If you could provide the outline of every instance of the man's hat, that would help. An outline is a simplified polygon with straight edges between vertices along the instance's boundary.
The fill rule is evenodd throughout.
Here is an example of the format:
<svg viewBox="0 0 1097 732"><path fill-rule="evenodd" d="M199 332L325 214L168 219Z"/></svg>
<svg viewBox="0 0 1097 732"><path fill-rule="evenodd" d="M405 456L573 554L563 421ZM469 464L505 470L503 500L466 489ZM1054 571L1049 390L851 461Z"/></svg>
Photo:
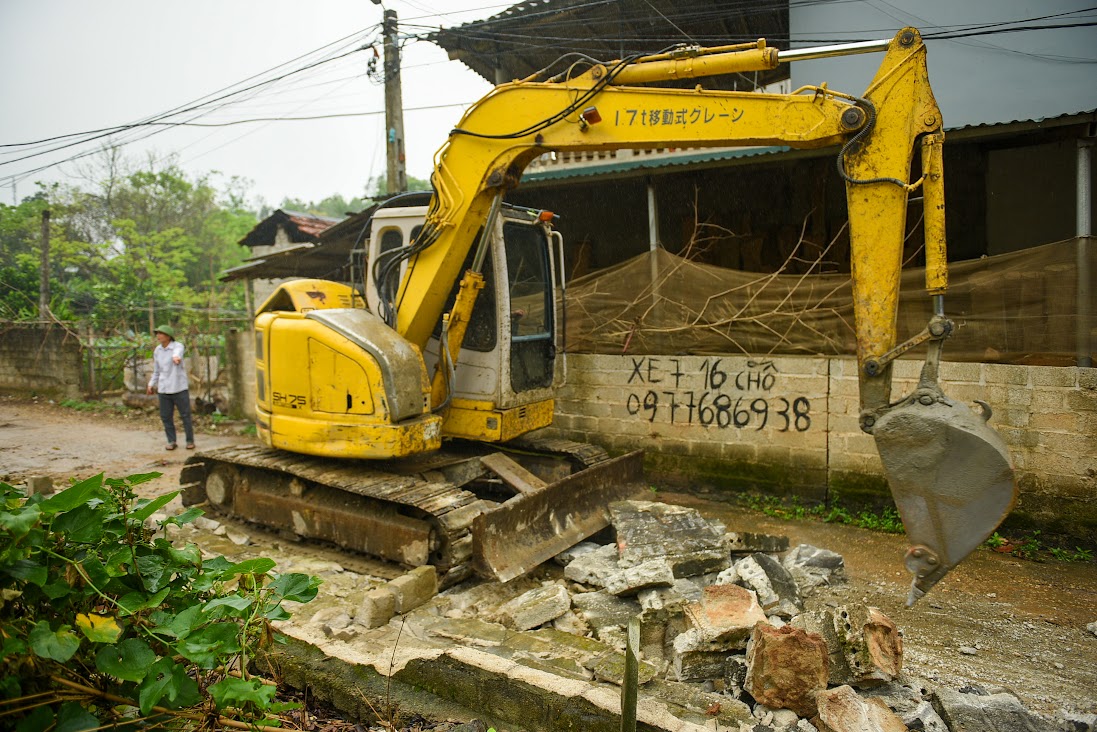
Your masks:
<svg viewBox="0 0 1097 732"><path fill-rule="evenodd" d="M154 333L162 333L170 338L174 339L174 331L172 327L167 325L161 325L155 328Z"/></svg>

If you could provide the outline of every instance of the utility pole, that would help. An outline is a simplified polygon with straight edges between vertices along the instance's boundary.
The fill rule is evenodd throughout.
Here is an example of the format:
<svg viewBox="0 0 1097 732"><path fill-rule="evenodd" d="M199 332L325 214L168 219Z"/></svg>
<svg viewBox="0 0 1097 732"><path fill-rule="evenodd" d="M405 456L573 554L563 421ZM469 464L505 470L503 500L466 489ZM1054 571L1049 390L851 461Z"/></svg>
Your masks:
<svg viewBox="0 0 1097 732"><path fill-rule="evenodd" d="M50 273L49 260L50 238L50 210L42 210L41 227L40 287L39 308L39 319L44 321L48 319L50 313L49 308L50 297L49 278Z"/></svg>
<svg viewBox="0 0 1097 732"><path fill-rule="evenodd" d="M388 194L403 192L407 190L407 184L400 72L400 49L397 37L397 12L386 8L384 12L384 59L386 142L387 161L386 184Z"/></svg>

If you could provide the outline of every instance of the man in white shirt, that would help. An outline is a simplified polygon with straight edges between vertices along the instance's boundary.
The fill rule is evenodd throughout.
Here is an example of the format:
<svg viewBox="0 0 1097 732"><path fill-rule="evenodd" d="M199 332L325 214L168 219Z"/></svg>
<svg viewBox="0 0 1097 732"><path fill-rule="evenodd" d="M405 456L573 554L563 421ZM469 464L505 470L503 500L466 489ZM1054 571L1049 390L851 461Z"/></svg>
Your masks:
<svg viewBox="0 0 1097 732"><path fill-rule="evenodd" d="M155 349L153 355L154 369L147 388L147 394L158 393L160 414L164 427L167 440L166 450L177 449L174 410L178 409L184 427L187 449L195 449L191 412L187 371L183 358L184 354L184 345L174 339L174 331L170 326L160 325L154 332L159 345Z"/></svg>

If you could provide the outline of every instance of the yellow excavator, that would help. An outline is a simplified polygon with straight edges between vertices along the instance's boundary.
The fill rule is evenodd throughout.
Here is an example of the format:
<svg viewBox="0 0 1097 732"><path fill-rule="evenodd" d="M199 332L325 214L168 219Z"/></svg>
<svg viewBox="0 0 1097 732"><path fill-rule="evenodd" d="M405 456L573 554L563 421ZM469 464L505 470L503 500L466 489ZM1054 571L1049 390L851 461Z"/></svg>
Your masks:
<svg viewBox="0 0 1097 732"><path fill-rule="evenodd" d="M780 144L800 148L838 146L836 165L847 189L862 429L873 434L910 541L906 564L913 575L911 604L991 534L1011 508L1017 494L1009 455L1000 437L988 426L989 406L976 411L943 395L937 377L942 345L953 327L943 311L947 280L941 115L928 81L925 46L917 30L905 27L890 40L786 51L755 43L715 47L685 47L655 55L620 59L543 80L537 76L498 86L468 110L437 155L431 195L395 197L373 212L364 249L363 287L307 279L282 285L260 308L255 323L257 433L267 447L245 446L205 452L192 458L182 473L187 503L206 501L217 511L407 564L435 564L445 586L477 572L505 582L607 525L607 505L644 487L639 452L610 459L597 447L537 436L553 419L553 390L563 379L556 321L562 295L562 242L551 226L553 214L503 204L528 163L548 152L670 147L719 147ZM671 87L671 81L771 69L785 61L883 51L883 62L867 91L857 96L819 85L777 94ZM935 313L922 332L900 343L895 330L908 196L919 189L925 201L926 285ZM915 393L892 401L891 374L894 359L921 344L928 346L925 365ZM921 178L910 182L914 148L921 150Z"/></svg>

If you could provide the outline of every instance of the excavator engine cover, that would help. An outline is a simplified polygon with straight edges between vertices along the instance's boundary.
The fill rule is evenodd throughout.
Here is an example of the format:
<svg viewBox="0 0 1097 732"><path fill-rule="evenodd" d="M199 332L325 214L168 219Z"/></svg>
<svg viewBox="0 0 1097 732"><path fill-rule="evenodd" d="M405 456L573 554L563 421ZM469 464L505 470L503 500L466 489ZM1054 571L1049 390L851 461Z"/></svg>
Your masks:
<svg viewBox="0 0 1097 732"><path fill-rule="evenodd" d="M1017 492L1008 451L1000 436L989 426L990 408L981 402L982 415L936 391L921 390L879 418L872 430L894 498L911 544L906 557L906 567L915 575L908 603L909 607L992 533L1013 507Z"/></svg>

